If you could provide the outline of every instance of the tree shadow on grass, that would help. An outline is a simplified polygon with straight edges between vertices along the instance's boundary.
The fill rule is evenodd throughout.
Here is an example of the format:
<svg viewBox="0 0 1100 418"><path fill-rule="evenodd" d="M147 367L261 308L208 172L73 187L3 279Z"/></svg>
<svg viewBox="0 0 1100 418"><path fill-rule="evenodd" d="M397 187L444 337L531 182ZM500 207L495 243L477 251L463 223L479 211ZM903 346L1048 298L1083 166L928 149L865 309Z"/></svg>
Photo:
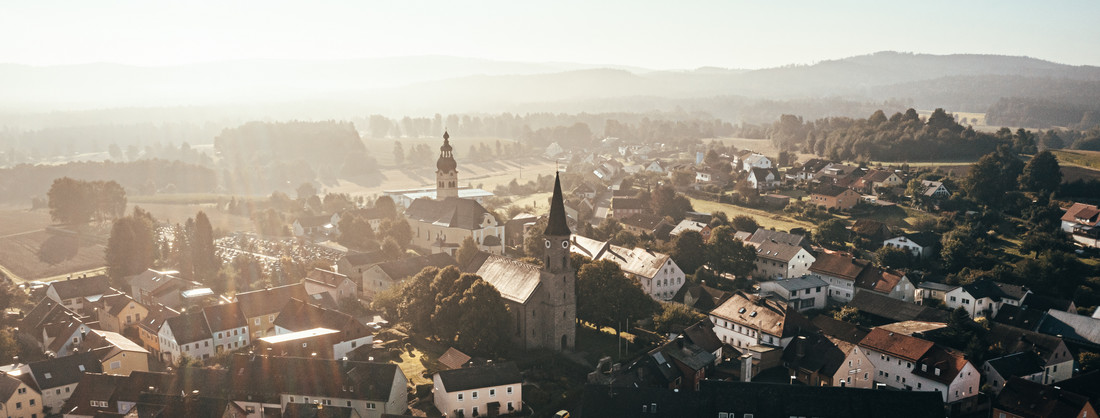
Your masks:
<svg viewBox="0 0 1100 418"><path fill-rule="evenodd" d="M52 235L42 243L37 254L40 261L53 265L75 258L79 251L80 243L79 238L75 236L61 235Z"/></svg>

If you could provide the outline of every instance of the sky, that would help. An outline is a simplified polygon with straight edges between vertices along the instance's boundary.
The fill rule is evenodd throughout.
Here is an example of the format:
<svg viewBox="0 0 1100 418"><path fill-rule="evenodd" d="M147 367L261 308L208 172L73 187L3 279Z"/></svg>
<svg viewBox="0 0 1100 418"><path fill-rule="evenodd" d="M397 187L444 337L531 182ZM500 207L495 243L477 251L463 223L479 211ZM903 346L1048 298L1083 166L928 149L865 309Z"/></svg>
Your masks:
<svg viewBox="0 0 1100 418"><path fill-rule="evenodd" d="M58 65L100 62L155 66L242 59L344 59L428 55L462 56L511 61L626 65L654 69L691 69L705 66L750 69L812 63L887 50L936 54L971 53L1029 56L1071 65L1100 65L1100 1L922 1L918 2L836 1L546 0L422 1L321 0L311 1L136 1L36 0L7 3L0 10L0 62L40 65Z"/></svg>

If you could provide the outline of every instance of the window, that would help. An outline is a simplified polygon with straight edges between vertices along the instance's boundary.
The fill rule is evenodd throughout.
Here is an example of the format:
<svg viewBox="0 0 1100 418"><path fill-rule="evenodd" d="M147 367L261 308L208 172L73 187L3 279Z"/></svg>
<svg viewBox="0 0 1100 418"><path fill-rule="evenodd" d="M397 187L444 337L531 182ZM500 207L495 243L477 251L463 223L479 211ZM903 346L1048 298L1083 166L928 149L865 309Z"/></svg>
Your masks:
<svg viewBox="0 0 1100 418"><path fill-rule="evenodd" d="M258 317L254 319L254 325L260 325L261 323L261 318Z"/></svg>
<svg viewBox="0 0 1100 418"><path fill-rule="evenodd" d="M36 404L36 400L34 399L30 399L29 403L32 407L33 406Z"/></svg>
<svg viewBox="0 0 1100 418"><path fill-rule="evenodd" d="M494 389L490 389L489 392L489 396L491 397L495 397L496 395L496 390Z"/></svg>
<svg viewBox="0 0 1100 418"><path fill-rule="evenodd" d="M367 404L367 408L370 409L374 409L376 408L376 404L373 402L368 402ZM349 402L349 407L350 405L350 400Z"/></svg>
<svg viewBox="0 0 1100 418"><path fill-rule="evenodd" d="M275 315L273 314L271 315L269 315L268 320L269 322L273 322L275 319Z"/></svg>
<svg viewBox="0 0 1100 418"><path fill-rule="evenodd" d="M21 402L17 402L16 405L16 409L22 409L22 404Z"/></svg>
<svg viewBox="0 0 1100 418"><path fill-rule="evenodd" d="M121 365L120 361L115 361L110 363L110 369L113 370L118 369L122 366Z"/></svg>
<svg viewBox="0 0 1100 418"><path fill-rule="evenodd" d="M949 300L952 302L955 302L957 300L955 296L950 296Z"/></svg>
<svg viewBox="0 0 1100 418"><path fill-rule="evenodd" d="M513 393L513 389L510 385L509 387L507 387L506 391L508 395L512 395Z"/></svg>
<svg viewBox="0 0 1100 418"><path fill-rule="evenodd" d="M478 400L478 393L477 391L473 391L472 394L472 399L476 400L477 398Z"/></svg>
<svg viewBox="0 0 1100 418"><path fill-rule="evenodd" d="M460 402L464 400L464 395L462 393L458 393L457 396L458 401L460 401Z"/></svg>

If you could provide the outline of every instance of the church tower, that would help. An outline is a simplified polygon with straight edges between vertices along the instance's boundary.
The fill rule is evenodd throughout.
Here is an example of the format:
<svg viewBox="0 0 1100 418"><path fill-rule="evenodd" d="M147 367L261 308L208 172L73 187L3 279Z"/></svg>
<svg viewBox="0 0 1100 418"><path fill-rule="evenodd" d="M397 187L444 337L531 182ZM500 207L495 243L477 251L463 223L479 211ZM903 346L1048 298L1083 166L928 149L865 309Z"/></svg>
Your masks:
<svg viewBox="0 0 1100 418"><path fill-rule="evenodd" d="M549 215L548 225L544 232L545 242L544 268L541 277L542 284L548 293L547 302L550 314L545 325L547 330L552 330L548 337L554 339L545 343L545 347L551 347L561 351L572 350L575 345L576 313L575 276L570 261L571 232L568 228L560 182L560 177L556 174L554 190Z"/></svg>
<svg viewBox="0 0 1100 418"><path fill-rule="evenodd" d="M449 134L445 131L443 136L444 142L440 149L441 150L439 158L437 162L437 183L436 200L442 200L451 197L458 197L457 164L453 156L453 149L449 142Z"/></svg>

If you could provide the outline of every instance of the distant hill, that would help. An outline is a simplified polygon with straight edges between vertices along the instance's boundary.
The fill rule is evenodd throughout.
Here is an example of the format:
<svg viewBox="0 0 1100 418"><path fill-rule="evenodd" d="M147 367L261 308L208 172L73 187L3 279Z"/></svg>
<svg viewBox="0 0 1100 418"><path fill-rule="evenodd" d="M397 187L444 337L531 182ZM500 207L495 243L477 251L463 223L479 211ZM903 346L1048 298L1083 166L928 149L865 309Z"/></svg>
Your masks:
<svg viewBox="0 0 1100 418"><path fill-rule="evenodd" d="M602 111L624 110L647 106L649 110L666 110L689 103L693 110L740 118L707 103L720 103L722 96L757 101L835 100L872 104L890 101L925 109L943 107L951 111L985 112L1002 98L1010 97L1079 104L1100 102L1100 67L1063 65L1035 58L976 54L938 55L883 52L804 65L746 71L707 67L692 70L668 71L569 63L529 63L435 56L332 61L236 61L168 67L141 67L104 64L46 67L0 64L0 111L36 112L58 109L95 109L109 107L176 106L248 106L276 117L290 114L305 118L336 118L376 111L392 115L479 112L513 112L517 109L561 108L561 104L599 103ZM847 116L865 117L864 106L852 106L861 112ZM773 120L779 115L758 115Z"/></svg>

